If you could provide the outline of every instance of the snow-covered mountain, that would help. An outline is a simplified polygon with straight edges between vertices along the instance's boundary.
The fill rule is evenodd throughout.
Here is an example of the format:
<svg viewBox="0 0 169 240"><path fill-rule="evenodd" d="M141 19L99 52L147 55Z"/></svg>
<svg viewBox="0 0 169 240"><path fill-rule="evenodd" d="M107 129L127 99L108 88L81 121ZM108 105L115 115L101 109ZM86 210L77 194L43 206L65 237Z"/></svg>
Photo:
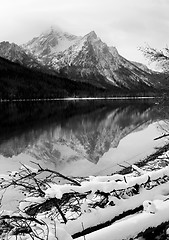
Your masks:
<svg viewBox="0 0 169 240"><path fill-rule="evenodd" d="M10 43L6 41L2 42L0 42L0 57L2 57L11 61L14 62L18 63L25 66L30 67L39 68L40 66L40 65L36 59L35 60L34 56L29 53L26 53L24 49L20 46L14 43Z"/></svg>
<svg viewBox="0 0 169 240"><path fill-rule="evenodd" d="M39 36L32 39L32 40L27 43L22 45L22 46L25 50L27 53L31 53L36 56L39 60L43 62L49 55L57 54L60 52L62 52L68 48L72 45L76 43L80 37L64 32L57 28L57 29L53 27L52 26L50 30L43 33Z"/></svg>
<svg viewBox="0 0 169 240"><path fill-rule="evenodd" d="M30 67L39 68L46 71L51 70L56 72L67 78L77 81L89 83L93 85L104 89L115 90L119 89L128 90L146 90L152 88L153 84L150 80L151 76L151 72L141 64L137 63L137 64L129 61L120 55L115 47L110 47L99 38L94 31L89 33L83 37L76 36L52 27L50 30L43 33L39 36L34 38L27 43L20 46L13 43L5 42L0 42L0 56L12 61L17 62L25 66Z"/></svg>
<svg viewBox="0 0 169 240"><path fill-rule="evenodd" d="M98 38L96 34L93 30L78 41L78 42L70 47L61 54L56 56L52 56L50 64L57 70L66 74L73 79L86 81L86 79L91 83L97 85L98 83L103 86L107 84L117 87L124 87L128 89L132 89L136 88L141 85L143 87L150 86L149 80L146 72L136 66L118 54L118 52L115 48L111 47L109 48L106 43L103 43L100 38Z"/></svg>
<svg viewBox="0 0 169 240"><path fill-rule="evenodd" d="M75 36L61 31L53 28L50 29L50 30L33 39L27 43L22 46L26 52L32 54L44 65L55 70L65 76L77 81L83 81L91 83L91 84L105 88L112 86L113 87L129 89L136 89L141 86L144 89L153 85L149 82L149 73L141 68L137 65L127 60L120 55L115 47L110 47L99 38L94 31L93 31L82 37Z"/></svg>

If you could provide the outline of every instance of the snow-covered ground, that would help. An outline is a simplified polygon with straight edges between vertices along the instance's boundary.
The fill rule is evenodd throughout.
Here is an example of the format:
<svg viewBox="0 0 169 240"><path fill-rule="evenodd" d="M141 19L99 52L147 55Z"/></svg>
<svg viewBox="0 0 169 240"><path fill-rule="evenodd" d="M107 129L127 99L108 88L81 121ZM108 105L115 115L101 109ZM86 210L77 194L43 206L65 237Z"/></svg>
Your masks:
<svg viewBox="0 0 169 240"><path fill-rule="evenodd" d="M139 234L146 231L147 229L159 226L163 223L169 222L169 218L168 214L169 208L169 166L158 170L146 172L133 164L133 170L137 172L136 176L132 174L125 175L115 174L111 176L93 176L89 177L88 181L83 181L79 184L74 183L73 185L69 183L63 184L54 183L50 184L47 182L43 197L27 195L27 197L20 202L19 207L20 212L18 213L20 217L27 217L28 215L27 209L31 206L40 205L52 199L56 199L62 202L64 198L65 206L69 207L65 201L66 200L65 196L74 196L68 194L75 194L76 197L68 198L68 203L73 206L75 205L80 207L80 215L76 214L76 211L74 207L64 212L67 222L63 223L59 223L58 213L47 210L43 210L44 214L41 212L36 216L37 220L48 226L45 233L45 227L40 227L35 224L30 223L34 232L39 234L41 237L47 234L49 238L48 239L70 240L72 236L87 229L100 225L119 217L118 219L113 221L109 226L106 226L85 235L85 239L90 240L95 240L107 238L109 240L118 240L134 238ZM8 182L12 180L11 182L17 181L19 183L20 175L17 175L16 172L12 172L10 176L1 175L0 178ZM102 197L100 197L100 193L104 193L103 196L108 196L107 201L103 208L95 205L96 202L102 202ZM38 174L39 170L28 166L23 166L21 171L25 169L30 176L30 173ZM4 211L0 214L11 217L12 217L13 213ZM136 209L141 206L143 207L138 210L125 216L125 214L129 211ZM28 233L25 237L22 235L20 239L31 239ZM133 192L136 186L140 186L138 192ZM10 231L11 239L14 239L12 235L12 231ZM84 239L84 236L77 239L79 240ZM14 216L18 216L16 212ZM32 239L37 239L36 237Z"/></svg>

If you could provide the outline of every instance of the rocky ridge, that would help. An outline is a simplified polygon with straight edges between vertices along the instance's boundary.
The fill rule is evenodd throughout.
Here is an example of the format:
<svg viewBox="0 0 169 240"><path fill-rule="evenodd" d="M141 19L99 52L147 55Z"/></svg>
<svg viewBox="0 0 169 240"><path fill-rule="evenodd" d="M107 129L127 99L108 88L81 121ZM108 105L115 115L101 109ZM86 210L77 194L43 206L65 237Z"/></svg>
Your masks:
<svg viewBox="0 0 169 240"><path fill-rule="evenodd" d="M34 56L29 53L26 53L24 49L20 46L14 43L10 43L6 41L0 43L0 57L2 57L6 59L11 61L12 62L18 63L27 67L34 68L40 68L40 65L38 61Z"/></svg>

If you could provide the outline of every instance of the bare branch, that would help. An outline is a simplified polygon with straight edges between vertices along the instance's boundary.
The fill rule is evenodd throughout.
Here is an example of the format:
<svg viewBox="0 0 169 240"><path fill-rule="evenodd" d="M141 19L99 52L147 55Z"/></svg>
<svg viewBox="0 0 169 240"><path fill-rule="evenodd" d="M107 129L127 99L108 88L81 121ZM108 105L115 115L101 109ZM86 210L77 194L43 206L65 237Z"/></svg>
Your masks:
<svg viewBox="0 0 169 240"><path fill-rule="evenodd" d="M149 46L150 45L148 45L144 47L140 47L139 49L148 60L150 60L150 62L155 62L159 64L162 68L163 70L167 70L168 72L169 68L169 49L167 45L163 50L158 50L154 48Z"/></svg>

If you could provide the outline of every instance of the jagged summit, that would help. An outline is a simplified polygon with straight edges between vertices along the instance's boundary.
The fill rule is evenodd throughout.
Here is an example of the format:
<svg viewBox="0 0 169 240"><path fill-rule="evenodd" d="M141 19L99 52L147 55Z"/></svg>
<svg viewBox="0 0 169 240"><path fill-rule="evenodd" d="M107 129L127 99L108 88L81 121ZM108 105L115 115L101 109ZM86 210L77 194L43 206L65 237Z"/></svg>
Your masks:
<svg viewBox="0 0 169 240"><path fill-rule="evenodd" d="M47 31L44 32L39 36L33 39L27 43L23 45L24 49L35 55L39 58L40 62L42 58L48 57L49 54L55 54L63 51L68 48L73 44L79 39L79 37L68 33L61 30L55 27L51 26L51 28Z"/></svg>
<svg viewBox="0 0 169 240"><path fill-rule="evenodd" d="M92 31L90 32L83 37L89 40L97 39L98 38L96 33L94 32L96 31Z"/></svg>
<svg viewBox="0 0 169 240"><path fill-rule="evenodd" d="M11 49L20 50L22 49L16 44L12 42L11 44L9 41L2 41L0 44L1 48L1 52L3 49L7 49L7 48L11 50Z"/></svg>
<svg viewBox="0 0 169 240"><path fill-rule="evenodd" d="M55 25L51 25L49 28L42 32L44 33L41 33L45 35L51 32L56 32L60 33L58 32L63 33L64 32L59 26Z"/></svg>
<svg viewBox="0 0 169 240"><path fill-rule="evenodd" d="M49 35L53 36L54 37L64 38L63 37L70 39L74 39L78 38L78 36L71 34L66 31L64 31L60 28L54 25L54 26L52 25L51 27L42 33L39 37L41 36L45 36L45 37Z"/></svg>

